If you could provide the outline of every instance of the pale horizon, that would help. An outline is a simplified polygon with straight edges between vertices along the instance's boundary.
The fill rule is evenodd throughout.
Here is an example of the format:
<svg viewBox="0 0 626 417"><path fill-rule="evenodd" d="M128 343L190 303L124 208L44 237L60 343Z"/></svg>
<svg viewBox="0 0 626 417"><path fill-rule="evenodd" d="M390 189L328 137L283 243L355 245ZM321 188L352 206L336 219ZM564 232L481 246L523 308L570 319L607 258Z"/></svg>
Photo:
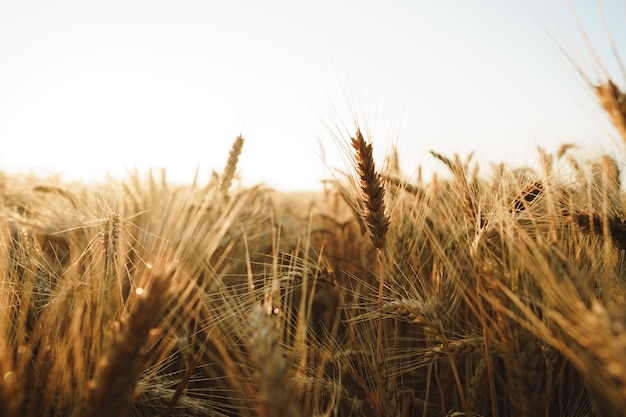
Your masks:
<svg viewBox="0 0 626 417"><path fill-rule="evenodd" d="M0 115L0 169L8 173L34 171L39 174L62 174L64 178L89 181L111 175L125 178L127 170L166 169L168 178L176 182L190 182L197 168L203 179L224 167L233 138L242 133L246 140L238 171L245 185L262 182L279 189L304 191L319 188L321 180L332 177L332 168L345 169L341 146L328 130L341 130L343 141L355 130L354 117L372 141L380 164L392 146L398 146L403 173L411 179L420 164L426 172L439 165L428 153L432 150L445 155L474 153L477 161L523 166L535 164L538 145L552 153L565 143L577 144L581 154L596 158L607 152L621 163L622 147L595 99L543 28L567 48L590 76L595 69L566 0L520 2L485 0L469 5L463 1L319 2L188 1L177 3L154 1L75 3L63 0L53 3L37 1L0 4ZM622 86L624 80L614 59L596 2L571 2L613 80ZM626 2L601 1L619 50L624 51ZM324 165L321 147L328 160Z"/></svg>

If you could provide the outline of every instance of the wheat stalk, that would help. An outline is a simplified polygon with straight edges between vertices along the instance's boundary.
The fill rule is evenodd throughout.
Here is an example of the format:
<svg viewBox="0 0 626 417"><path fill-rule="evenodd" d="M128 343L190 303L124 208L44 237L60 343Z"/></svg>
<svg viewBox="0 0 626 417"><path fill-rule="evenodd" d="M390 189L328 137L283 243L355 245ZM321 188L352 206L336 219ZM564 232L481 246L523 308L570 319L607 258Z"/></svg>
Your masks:
<svg viewBox="0 0 626 417"><path fill-rule="evenodd" d="M379 267L378 310L382 307L384 288L384 273L383 250L385 243L386 234L390 224L390 217L385 213L384 189L380 173L376 171L373 156L372 145L366 142L360 130L358 128L356 134L352 141L352 145L356 152L356 166L362 192L363 209L362 218L369 231L371 241L376 249ZM382 361L382 343L383 323L381 315L378 321L377 356L377 361Z"/></svg>

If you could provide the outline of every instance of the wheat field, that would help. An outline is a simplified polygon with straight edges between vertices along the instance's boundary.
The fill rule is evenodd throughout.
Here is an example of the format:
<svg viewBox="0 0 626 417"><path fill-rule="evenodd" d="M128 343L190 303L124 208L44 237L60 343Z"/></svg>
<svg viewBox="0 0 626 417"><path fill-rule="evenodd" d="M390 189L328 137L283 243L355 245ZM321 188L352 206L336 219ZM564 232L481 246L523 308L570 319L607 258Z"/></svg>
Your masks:
<svg viewBox="0 0 626 417"><path fill-rule="evenodd" d="M352 138L344 138L353 165L317 193L278 193L261 185L245 188L237 185L237 165L245 138L236 137L223 169L206 184L172 185L163 171L95 184L69 183L53 178L0 175L0 416L365 416L369 417L452 416L532 417L541 416L626 416L626 201L616 160L607 156L592 160L581 159L565 144L555 155L542 151L540 169L476 165L470 156L431 154L447 168L447 174L407 181L392 154L382 169L374 164L371 141L356 127ZM626 141L624 93L610 79L592 86L614 125Z"/></svg>

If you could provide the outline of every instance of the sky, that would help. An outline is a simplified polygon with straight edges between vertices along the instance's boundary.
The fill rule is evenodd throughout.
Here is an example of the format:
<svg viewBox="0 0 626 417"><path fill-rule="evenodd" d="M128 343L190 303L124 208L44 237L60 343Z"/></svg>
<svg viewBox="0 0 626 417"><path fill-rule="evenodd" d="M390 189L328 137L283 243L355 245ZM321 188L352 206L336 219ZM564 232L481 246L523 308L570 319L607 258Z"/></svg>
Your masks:
<svg viewBox="0 0 626 417"><path fill-rule="evenodd" d="M346 144L358 124L373 144L379 165L394 146L399 150L401 168L408 178L414 178L419 165L427 172L438 164L428 152L432 150L445 155L474 153L476 161L534 166L537 146L554 153L564 142L577 144L582 155L611 154L625 160L616 135L572 64L564 58L551 36L570 52L578 66L593 77L597 71L571 10L575 13L614 80L621 86L625 78L616 64L596 2L579 0L473 0L306 1L110 0L105 2L24 0L0 2L0 170L11 173L62 174L62 178L96 182L110 175L124 178L130 170L166 169L170 181L189 183L197 170L201 178L222 170L234 137L242 133L246 140L238 171L244 185L263 183L281 190L318 189L322 181L347 168ZM602 0L601 4L619 48L626 48L626 1Z"/></svg>

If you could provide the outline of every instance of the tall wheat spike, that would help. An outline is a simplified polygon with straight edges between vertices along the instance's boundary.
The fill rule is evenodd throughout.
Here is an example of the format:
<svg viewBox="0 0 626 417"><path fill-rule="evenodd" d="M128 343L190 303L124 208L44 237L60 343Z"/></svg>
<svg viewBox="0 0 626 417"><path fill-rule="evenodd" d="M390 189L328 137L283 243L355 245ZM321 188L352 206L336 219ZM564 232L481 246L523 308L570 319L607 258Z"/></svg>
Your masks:
<svg viewBox="0 0 626 417"><path fill-rule="evenodd" d="M358 128L354 139L352 137L352 145L356 152L357 173L359 177L363 203L362 219L367 227L372 243L377 250L382 250L385 243L386 234L390 224L390 219L385 210L385 190L382 183L382 177L380 173L376 171L373 156L372 145L366 142L360 130Z"/></svg>
<svg viewBox="0 0 626 417"><path fill-rule="evenodd" d="M241 135L237 136L232 145L227 162L221 177L220 190L221 192L226 193L230 189L236 170L238 162L239 157L242 151L244 142L244 139Z"/></svg>

